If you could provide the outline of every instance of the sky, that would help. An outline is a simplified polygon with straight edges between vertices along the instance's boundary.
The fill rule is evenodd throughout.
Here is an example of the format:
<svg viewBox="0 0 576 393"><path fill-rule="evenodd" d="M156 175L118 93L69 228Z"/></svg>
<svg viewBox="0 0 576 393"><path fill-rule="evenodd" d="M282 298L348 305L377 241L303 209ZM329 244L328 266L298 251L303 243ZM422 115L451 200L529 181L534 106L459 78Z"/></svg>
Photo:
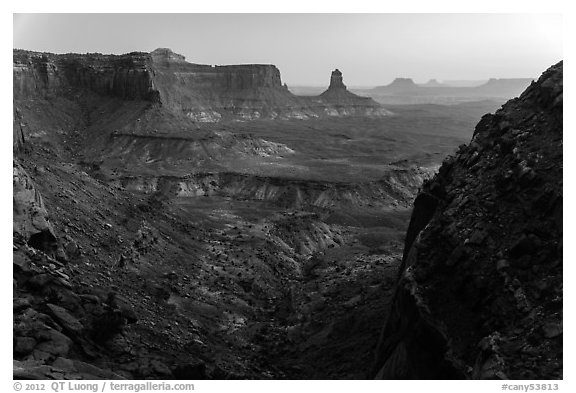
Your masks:
<svg viewBox="0 0 576 393"><path fill-rule="evenodd" d="M76 52L80 53L93 52L121 54L133 51L151 51L159 47L167 47L185 56L188 62L207 64L263 63L276 65L280 70L283 81L290 85L327 85L333 68L341 69L347 86L369 86L389 84L396 77L412 78L419 84L434 78L439 80L505 78L521 77L536 78L548 67L562 59L562 14L375 14L13 14L13 47L17 48L58 53Z"/></svg>

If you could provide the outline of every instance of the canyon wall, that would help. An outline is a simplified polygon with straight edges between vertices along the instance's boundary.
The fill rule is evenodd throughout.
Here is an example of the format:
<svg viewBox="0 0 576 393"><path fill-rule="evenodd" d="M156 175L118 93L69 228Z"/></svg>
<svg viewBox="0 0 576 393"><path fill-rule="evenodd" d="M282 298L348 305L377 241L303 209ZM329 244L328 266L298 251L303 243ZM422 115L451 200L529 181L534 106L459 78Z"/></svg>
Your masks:
<svg viewBox="0 0 576 393"><path fill-rule="evenodd" d="M152 76L148 67L149 55L145 53L135 52L124 55L80 54L67 54L59 55L19 50L14 50L13 65L14 99L40 95L49 96L69 93L73 89L86 89L99 94L113 96L124 99L133 100L137 99L150 100L156 99L157 95L152 85Z"/></svg>
<svg viewBox="0 0 576 393"><path fill-rule="evenodd" d="M549 69L518 98L509 101L493 115L485 115L476 127L471 143L460 148L456 155L447 158L434 178L426 183L416 199L407 235L402 265L393 302L377 351L374 376L385 379L562 379L563 293L562 287L563 135L563 69L560 63Z"/></svg>

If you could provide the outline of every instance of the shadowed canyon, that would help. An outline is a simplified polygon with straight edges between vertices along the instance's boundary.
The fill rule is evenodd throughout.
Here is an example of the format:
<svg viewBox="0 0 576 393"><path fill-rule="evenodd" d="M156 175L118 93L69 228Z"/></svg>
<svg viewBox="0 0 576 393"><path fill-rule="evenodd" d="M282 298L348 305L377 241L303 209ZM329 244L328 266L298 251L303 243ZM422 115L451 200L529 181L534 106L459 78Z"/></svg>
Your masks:
<svg viewBox="0 0 576 393"><path fill-rule="evenodd" d="M121 55L45 53L13 50L13 374L15 379L547 379L562 379L562 63L552 66L537 80L493 80L479 87L411 86L407 80L361 92L347 87L341 70L326 70L327 87L316 94L295 95L273 64L213 65L194 64L167 48Z"/></svg>

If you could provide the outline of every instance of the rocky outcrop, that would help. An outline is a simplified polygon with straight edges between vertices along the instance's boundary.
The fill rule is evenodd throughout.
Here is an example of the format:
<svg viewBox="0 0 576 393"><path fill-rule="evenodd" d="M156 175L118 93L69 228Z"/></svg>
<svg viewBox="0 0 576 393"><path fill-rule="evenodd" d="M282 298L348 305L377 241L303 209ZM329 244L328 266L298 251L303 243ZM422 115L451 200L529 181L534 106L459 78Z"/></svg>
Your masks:
<svg viewBox="0 0 576 393"><path fill-rule="evenodd" d="M41 195L37 190L31 178L17 160L13 160L13 233L25 239L29 245L55 257L58 250L58 244Z"/></svg>
<svg viewBox="0 0 576 393"><path fill-rule="evenodd" d="M40 252L15 239L13 258L14 285L13 310L14 319L13 330L13 379L103 379L172 378L176 376L168 367L160 363L167 371L162 370L158 367L147 367L145 357L138 359L131 372L118 370L114 357L107 355L122 347L123 343L114 343L126 325L135 323L138 319L131 306L123 299L110 292L106 295L85 285L81 288L73 284L74 270L53 259L44 252Z"/></svg>
<svg viewBox="0 0 576 393"><path fill-rule="evenodd" d="M407 236L403 262L391 310L378 347L374 376L386 379L441 379L462 378L485 379L562 379L562 195L563 71L560 63L549 69L518 98L511 100L494 114L484 116L477 126L471 144L461 147L455 156L447 158L434 178L426 183L416 200Z"/></svg>
<svg viewBox="0 0 576 393"><path fill-rule="evenodd" d="M25 141L24 128L23 130L24 125L21 120L21 115L15 105L13 111L13 151L25 151Z"/></svg>

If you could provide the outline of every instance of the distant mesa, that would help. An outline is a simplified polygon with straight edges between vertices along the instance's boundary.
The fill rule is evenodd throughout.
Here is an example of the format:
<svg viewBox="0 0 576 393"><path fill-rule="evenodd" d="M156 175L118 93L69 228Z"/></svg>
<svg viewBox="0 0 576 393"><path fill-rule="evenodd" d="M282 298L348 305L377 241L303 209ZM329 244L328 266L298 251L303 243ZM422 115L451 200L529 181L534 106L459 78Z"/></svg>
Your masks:
<svg viewBox="0 0 576 393"><path fill-rule="evenodd" d="M373 93L378 94L394 95L399 94L412 94L423 88L414 83L414 81L410 78L397 77L390 84L382 86L378 86L371 90Z"/></svg>
<svg viewBox="0 0 576 393"><path fill-rule="evenodd" d="M418 87L411 78L396 78L392 83L387 86L388 88L392 89L396 89L401 91L414 90L418 89Z"/></svg>
<svg viewBox="0 0 576 393"><path fill-rule="evenodd" d="M484 84L477 87L480 89L514 89L516 90L525 88L532 82L533 78L504 78L500 79L496 78L491 78Z"/></svg>
<svg viewBox="0 0 576 393"><path fill-rule="evenodd" d="M441 83L437 81L439 80L436 79L431 79L426 83L421 86L428 87L438 87L445 86Z"/></svg>
<svg viewBox="0 0 576 393"><path fill-rule="evenodd" d="M525 78L499 79L492 78L482 85L482 81L460 81L439 83L436 79L432 79L428 82L424 84L416 84L411 78L396 78L393 82L387 85L376 87L370 91L370 94L377 97L380 102L383 102L381 97L417 97L416 102L434 102L440 97L456 99L468 99L505 98L509 98L517 96L526 88L530 85L533 79Z"/></svg>
<svg viewBox="0 0 576 393"><path fill-rule="evenodd" d="M400 77L396 78L395 78L393 82L389 85L392 86L396 85L399 86L417 86L411 78L407 78Z"/></svg>

